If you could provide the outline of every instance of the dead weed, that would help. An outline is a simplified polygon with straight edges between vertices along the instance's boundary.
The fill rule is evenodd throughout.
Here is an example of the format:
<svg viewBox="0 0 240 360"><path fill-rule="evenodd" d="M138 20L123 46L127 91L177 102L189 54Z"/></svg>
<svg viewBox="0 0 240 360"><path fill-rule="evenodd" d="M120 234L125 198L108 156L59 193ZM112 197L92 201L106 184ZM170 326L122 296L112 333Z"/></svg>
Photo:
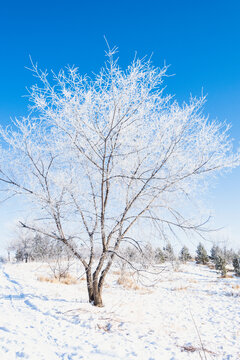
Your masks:
<svg viewBox="0 0 240 360"><path fill-rule="evenodd" d="M78 279L74 277L71 274L67 274L63 277L58 278L56 277L50 277L40 276L36 279L39 281L44 282L55 283L55 284L59 283L67 285L77 284L78 283Z"/></svg>
<svg viewBox="0 0 240 360"><path fill-rule="evenodd" d="M134 279L129 277L125 275L122 276L117 279L117 284L120 285L121 285L126 289L140 290L141 289L136 283Z"/></svg>

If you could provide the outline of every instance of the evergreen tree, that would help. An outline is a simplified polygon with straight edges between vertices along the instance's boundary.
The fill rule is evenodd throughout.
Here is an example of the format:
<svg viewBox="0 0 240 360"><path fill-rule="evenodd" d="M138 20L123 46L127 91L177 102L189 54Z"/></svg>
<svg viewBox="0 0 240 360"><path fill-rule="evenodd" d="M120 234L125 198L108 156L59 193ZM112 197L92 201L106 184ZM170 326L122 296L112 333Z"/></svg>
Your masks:
<svg viewBox="0 0 240 360"><path fill-rule="evenodd" d="M223 255L226 261L226 263L232 263L235 255L235 251L234 253L233 249L227 249L225 246L223 250Z"/></svg>
<svg viewBox="0 0 240 360"><path fill-rule="evenodd" d="M137 262L138 257L138 253L136 249L132 246L127 246L125 250L123 252L123 256L127 261L132 262Z"/></svg>
<svg viewBox="0 0 240 360"><path fill-rule="evenodd" d="M180 260L181 261L185 263L191 259L191 256L187 247L185 246L183 246L183 248L181 250L179 258Z"/></svg>
<svg viewBox="0 0 240 360"><path fill-rule="evenodd" d="M218 269L221 273L222 277L226 277L227 273L226 264L226 260L223 256L219 255L215 257L215 267L217 271Z"/></svg>
<svg viewBox="0 0 240 360"><path fill-rule="evenodd" d="M196 260L198 264L207 264L209 261L209 256L208 258L207 252L204 247L200 242L197 248L197 252L196 250L197 255Z"/></svg>
<svg viewBox="0 0 240 360"><path fill-rule="evenodd" d="M165 261L165 256L163 251L159 246L157 249L156 247L155 254L155 259L156 263L164 263Z"/></svg>
<svg viewBox="0 0 240 360"><path fill-rule="evenodd" d="M165 259L168 261L174 261L175 259L174 251L170 242L167 243L165 248L163 248L164 252Z"/></svg>
<svg viewBox="0 0 240 360"><path fill-rule="evenodd" d="M155 252L151 244L149 243L148 243L141 249L143 250L141 255L142 255L140 260L142 265L145 269L152 265L154 260L155 260Z"/></svg>
<svg viewBox="0 0 240 360"><path fill-rule="evenodd" d="M220 255L220 256L222 255L222 251L219 246L218 246L214 244L212 248L211 249L210 254L211 254L210 256L211 260L215 261L218 256Z"/></svg>
<svg viewBox="0 0 240 360"><path fill-rule="evenodd" d="M19 262L19 261L23 261L24 259L24 254L22 250L23 249L17 249L15 255L16 260Z"/></svg>
<svg viewBox="0 0 240 360"><path fill-rule="evenodd" d="M240 257L236 255L233 259L233 263L234 271L237 276L240 276Z"/></svg>
<svg viewBox="0 0 240 360"><path fill-rule="evenodd" d="M147 243L144 247L144 249L143 249L145 257L146 257L151 263L154 257L154 250L151 244L152 243Z"/></svg>
<svg viewBox="0 0 240 360"><path fill-rule="evenodd" d="M218 246L217 245L213 245L211 252L210 259L214 261L214 263L216 263L218 256L219 256L225 259L226 263L227 264L232 263L235 254L234 251L231 249L227 249L225 245L223 249L222 249Z"/></svg>

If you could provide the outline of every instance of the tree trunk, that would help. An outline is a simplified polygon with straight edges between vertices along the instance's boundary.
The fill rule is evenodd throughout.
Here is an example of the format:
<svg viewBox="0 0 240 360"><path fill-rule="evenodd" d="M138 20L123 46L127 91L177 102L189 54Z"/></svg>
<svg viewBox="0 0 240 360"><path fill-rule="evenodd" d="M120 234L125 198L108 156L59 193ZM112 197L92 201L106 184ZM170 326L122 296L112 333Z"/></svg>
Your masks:
<svg viewBox="0 0 240 360"><path fill-rule="evenodd" d="M98 290L95 294L94 292L94 303L93 301L94 306L101 307L103 307L102 296L101 291Z"/></svg>
<svg viewBox="0 0 240 360"><path fill-rule="evenodd" d="M86 270L87 289L88 289L89 302L92 303L94 302L93 287L93 283L92 279L91 270L92 269L88 268Z"/></svg>
<svg viewBox="0 0 240 360"><path fill-rule="evenodd" d="M94 274L93 277L93 304L94 306L103 307L102 296L102 292L100 288L99 289L98 278L96 274Z"/></svg>

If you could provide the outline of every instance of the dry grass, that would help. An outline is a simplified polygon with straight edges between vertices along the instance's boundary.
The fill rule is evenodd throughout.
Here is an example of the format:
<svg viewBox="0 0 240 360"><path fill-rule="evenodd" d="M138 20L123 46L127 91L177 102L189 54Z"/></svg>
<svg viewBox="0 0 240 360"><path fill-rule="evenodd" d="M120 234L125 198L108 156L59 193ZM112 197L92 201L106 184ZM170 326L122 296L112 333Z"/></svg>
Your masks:
<svg viewBox="0 0 240 360"><path fill-rule="evenodd" d="M236 290L240 289L240 284L235 284L233 285L232 283L232 288Z"/></svg>
<svg viewBox="0 0 240 360"><path fill-rule="evenodd" d="M180 346L182 353L183 351L190 352L196 352L196 351L200 353L202 352L204 353L208 353L213 355L217 355L215 353L211 351L204 348L197 347L190 345L183 345L185 346Z"/></svg>
<svg viewBox="0 0 240 360"><path fill-rule="evenodd" d="M104 325L97 324L97 328L100 330L102 330L106 332L109 332L110 331L112 327L111 323L108 323Z"/></svg>
<svg viewBox="0 0 240 360"><path fill-rule="evenodd" d="M141 289L136 283L133 278L131 278L125 275L121 276L120 276L117 281L117 284L122 286L126 289L140 290Z"/></svg>
<svg viewBox="0 0 240 360"><path fill-rule="evenodd" d="M140 294L143 295L148 295L154 293L154 291L147 288L141 288L140 290Z"/></svg>
<svg viewBox="0 0 240 360"><path fill-rule="evenodd" d="M223 276L220 276L220 278L233 278L233 276L231 275L227 275Z"/></svg>
<svg viewBox="0 0 240 360"><path fill-rule="evenodd" d="M111 287L108 283L104 282L104 286L103 284L104 288L110 288Z"/></svg>
<svg viewBox="0 0 240 360"><path fill-rule="evenodd" d="M208 266L208 268L213 270L214 269L215 271L215 265L210 263L206 265Z"/></svg>
<svg viewBox="0 0 240 360"><path fill-rule="evenodd" d="M116 270L112 271L112 274L115 275L121 275L122 273L122 271L120 270Z"/></svg>
<svg viewBox="0 0 240 360"><path fill-rule="evenodd" d="M185 346L180 346L181 350L181 351L192 352L199 351L199 348L195 347L191 345L183 345Z"/></svg>
<svg viewBox="0 0 240 360"><path fill-rule="evenodd" d="M114 275L117 275L121 277L124 276L132 276L133 272L129 271L117 270L116 270L112 271L113 276Z"/></svg>
<svg viewBox="0 0 240 360"><path fill-rule="evenodd" d="M189 279L188 282L191 283L197 283L199 282L195 279Z"/></svg>
<svg viewBox="0 0 240 360"><path fill-rule="evenodd" d="M40 276L36 279L39 281L43 282L56 283L54 284L59 283L67 285L77 284L78 282L78 280L76 278L69 274L64 275L66 276L59 278L61 279L54 277L50 277Z"/></svg>
<svg viewBox="0 0 240 360"><path fill-rule="evenodd" d="M173 291L179 291L186 290L190 287L188 286L178 286L180 287L176 287L171 290Z"/></svg>

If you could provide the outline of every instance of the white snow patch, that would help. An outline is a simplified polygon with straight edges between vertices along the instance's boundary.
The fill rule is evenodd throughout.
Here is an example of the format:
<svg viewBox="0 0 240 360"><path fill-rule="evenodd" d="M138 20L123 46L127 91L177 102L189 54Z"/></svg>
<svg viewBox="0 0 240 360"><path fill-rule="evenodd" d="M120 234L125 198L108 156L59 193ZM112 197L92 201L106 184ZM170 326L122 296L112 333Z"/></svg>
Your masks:
<svg viewBox="0 0 240 360"><path fill-rule="evenodd" d="M75 285L55 284L37 281L37 276L48 273L46 267L40 264L30 263L28 264L12 264L0 265L0 359L8 360L19 359L42 360L98 360L117 359L156 360L169 359L173 360L200 359L208 359L235 360L240 359L240 288L240 279L234 278L220 279L216 272L204 266L198 266L192 263L182 266L178 272L168 271L162 273L159 283L152 289L126 290L116 282L118 276L113 272L107 280L109 286L104 289L104 308L95 308L87 302L86 283L82 281Z"/></svg>

